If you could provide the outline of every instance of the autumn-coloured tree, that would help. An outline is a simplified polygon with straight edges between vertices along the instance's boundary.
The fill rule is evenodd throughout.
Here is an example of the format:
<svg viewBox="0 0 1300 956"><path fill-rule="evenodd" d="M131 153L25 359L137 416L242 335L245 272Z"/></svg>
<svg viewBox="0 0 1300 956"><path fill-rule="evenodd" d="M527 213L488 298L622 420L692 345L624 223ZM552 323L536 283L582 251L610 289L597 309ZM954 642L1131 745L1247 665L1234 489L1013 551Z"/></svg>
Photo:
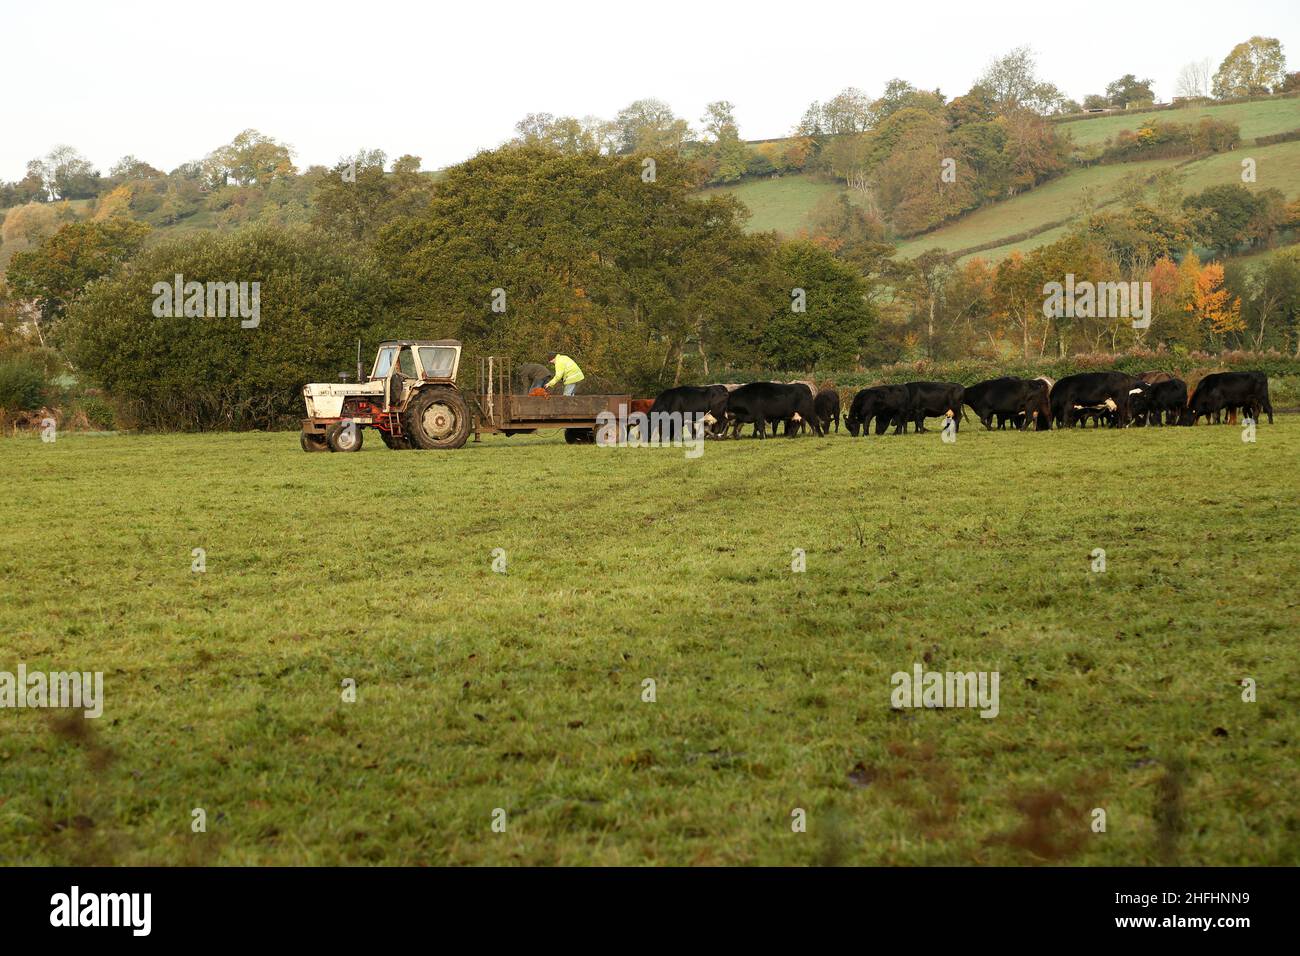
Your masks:
<svg viewBox="0 0 1300 956"><path fill-rule="evenodd" d="M1043 326L1043 283L1034 266L1024 255L1017 251L1000 263L995 270L992 289L992 306L994 315L1004 321L1017 333L1021 341L1022 358L1030 358L1031 339L1036 330Z"/></svg>
<svg viewBox="0 0 1300 956"><path fill-rule="evenodd" d="M1192 295L1201 267L1196 254L1188 252L1180 265L1168 257L1161 257L1153 264L1146 277L1152 288L1152 325L1149 340L1193 348L1200 347L1203 337L1198 322L1191 309Z"/></svg>
<svg viewBox="0 0 1300 956"><path fill-rule="evenodd" d="M1206 265L1197 277L1192 295L1191 310L1198 321L1208 327L1211 333L1222 336L1228 333L1241 331L1245 328L1241 316L1240 300L1224 287L1224 267L1218 262Z"/></svg>
<svg viewBox="0 0 1300 956"><path fill-rule="evenodd" d="M1222 98L1264 94L1268 93L1275 87L1280 87L1285 77L1285 56L1278 39L1256 36L1247 41L1236 45L1221 64L1213 79L1213 92L1216 97Z"/></svg>

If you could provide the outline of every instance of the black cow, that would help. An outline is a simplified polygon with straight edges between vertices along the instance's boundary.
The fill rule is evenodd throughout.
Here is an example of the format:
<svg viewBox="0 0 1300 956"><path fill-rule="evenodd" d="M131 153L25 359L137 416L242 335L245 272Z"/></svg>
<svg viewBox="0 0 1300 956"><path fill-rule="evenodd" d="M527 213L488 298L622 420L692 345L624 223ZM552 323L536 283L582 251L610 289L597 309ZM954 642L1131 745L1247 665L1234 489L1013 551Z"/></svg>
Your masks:
<svg viewBox="0 0 1300 956"><path fill-rule="evenodd" d="M799 435L808 423L801 416L797 418L788 418L784 420L785 434L788 438ZM810 381L793 380L775 383L805 388L813 398L814 409L816 413L816 399L820 393ZM772 422L772 429L774 438L777 433L778 423ZM823 432L826 430L823 424Z"/></svg>
<svg viewBox="0 0 1300 956"><path fill-rule="evenodd" d="M1045 408L1046 384L1038 380L1027 380L1014 377L1002 377L981 382L964 389L964 403L970 406L986 429L991 431L993 418L997 416L999 429L1009 420L1015 428L1022 429L1039 422L1040 415L1047 417L1051 413Z"/></svg>
<svg viewBox="0 0 1300 956"><path fill-rule="evenodd" d="M1135 378L1123 372L1089 372L1066 376L1055 383L1050 392L1050 407L1053 423L1061 427L1072 427L1080 410L1091 410L1095 418L1104 411L1114 410L1116 423L1122 426L1128 424L1130 417L1131 392L1142 384Z"/></svg>
<svg viewBox="0 0 1300 956"><path fill-rule="evenodd" d="M908 393L908 404L904 419L904 432L908 421L914 423L917 434L925 432L924 419L928 417L953 417L954 427L958 429L963 410L965 388L959 384L939 382L910 382L905 385Z"/></svg>
<svg viewBox="0 0 1300 956"><path fill-rule="evenodd" d="M908 393L905 385L886 385L865 388L859 391L851 402L850 409L844 420L847 429L852 436L856 437L861 429L863 435L869 434L871 419L875 419L877 436L883 433L891 425L895 425L895 434L902 433L908 404Z"/></svg>
<svg viewBox="0 0 1300 956"><path fill-rule="evenodd" d="M1212 414L1217 424L1222 413L1241 409L1257 420L1259 411L1266 412L1272 425L1273 412L1268 393L1267 376L1261 372L1238 372L1212 373L1201 380L1182 411L1179 424L1193 426L1203 414L1209 421Z"/></svg>
<svg viewBox="0 0 1300 956"><path fill-rule="evenodd" d="M672 442L682 437L676 433L678 423L687 420L686 416L694 414L712 415L714 420L710 425L711 430L720 429L724 420L728 393L727 389L720 385L705 386L681 386L668 389L657 396L650 410L649 426L652 440L656 437L660 423L664 424L667 438L660 436L663 441ZM670 413L677 413L683 417L679 420L661 417Z"/></svg>
<svg viewBox="0 0 1300 956"><path fill-rule="evenodd" d="M837 434L839 430L839 419L841 408L840 396L837 390L832 388L824 388L819 391L814 400L814 410L824 433L829 433L830 427L833 422Z"/></svg>
<svg viewBox="0 0 1300 956"><path fill-rule="evenodd" d="M1152 384L1145 394L1145 402L1148 424L1155 426L1177 424L1180 416L1187 404L1188 396L1186 383L1180 379L1173 378Z"/></svg>
<svg viewBox="0 0 1300 956"><path fill-rule="evenodd" d="M753 422L758 439L765 439L767 422L787 421L793 423L806 422L818 437L823 434L815 409L811 392L806 386L767 382L747 384L728 394L725 411L726 421L738 424ZM793 437L795 432L787 427L787 437Z"/></svg>
<svg viewBox="0 0 1300 956"><path fill-rule="evenodd" d="M1130 409L1131 419L1130 424L1135 427L1144 427L1149 423L1150 411L1150 392L1153 385L1138 377L1133 389L1130 390ZM1115 424L1113 413L1110 424Z"/></svg>

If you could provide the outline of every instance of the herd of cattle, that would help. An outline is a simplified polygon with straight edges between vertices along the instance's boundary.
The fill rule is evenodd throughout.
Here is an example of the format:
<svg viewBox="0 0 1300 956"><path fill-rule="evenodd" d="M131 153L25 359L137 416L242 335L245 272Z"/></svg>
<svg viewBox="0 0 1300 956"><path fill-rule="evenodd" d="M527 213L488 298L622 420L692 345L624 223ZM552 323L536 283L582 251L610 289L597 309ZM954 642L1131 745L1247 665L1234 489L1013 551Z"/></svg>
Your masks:
<svg viewBox="0 0 1300 956"><path fill-rule="evenodd" d="M1038 430L1086 425L1119 427L1196 424L1202 416L1217 423L1225 414L1231 423L1239 413L1256 420L1264 413L1273 422L1267 377L1262 371L1212 373L1201 379L1189 395L1187 383L1164 372L1146 372L1135 377L1121 372L1086 372L1059 379L1000 377L967 387L954 383L925 381L867 387L856 393L842 421L851 435L867 434L873 421L878 436L892 426L896 434L905 433L909 424L923 433L927 417L950 419L957 429L968 405L986 429L1011 427ZM819 388L811 381L674 387L647 403L651 422L670 421L679 416L701 415L712 437L739 437L742 425L753 424L755 437L764 438L770 424L774 435L782 422L789 438L806 428L818 436L840 428L841 397L834 388Z"/></svg>

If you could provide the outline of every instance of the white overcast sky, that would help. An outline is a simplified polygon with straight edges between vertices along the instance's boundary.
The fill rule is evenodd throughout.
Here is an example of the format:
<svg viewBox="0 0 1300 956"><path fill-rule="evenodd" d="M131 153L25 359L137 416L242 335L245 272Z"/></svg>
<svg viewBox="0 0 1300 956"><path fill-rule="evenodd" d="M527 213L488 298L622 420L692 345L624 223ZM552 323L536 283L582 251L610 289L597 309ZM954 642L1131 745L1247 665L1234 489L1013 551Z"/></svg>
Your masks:
<svg viewBox="0 0 1300 956"><path fill-rule="evenodd" d="M0 101L0 180L21 179L28 160L63 142L77 147L104 172L128 152L166 171L205 154L250 126L293 146L297 165L330 164L362 147L420 155L425 169L449 165L509 139L518 118L531 111L610 117L637 97L658 97L695 124L710 100L732 100L744 138L786 135L808 104L855 85L874 97L892 76L953 96L965 91L992 57L1023 43L1035 48L1041 75L1078 100L1128 71L1155 80L1158 97L1168 99L1182 63L1208 57L1215 67L1234 44L1257 34L1281 39L1292 71L1300 69L1300 0L1051 3L1038 2L784 2L710 3L673 0L604 0L600 2L479 0L451 5L364 0L341 2L90 0L0 0L5 92Z"/></svg>

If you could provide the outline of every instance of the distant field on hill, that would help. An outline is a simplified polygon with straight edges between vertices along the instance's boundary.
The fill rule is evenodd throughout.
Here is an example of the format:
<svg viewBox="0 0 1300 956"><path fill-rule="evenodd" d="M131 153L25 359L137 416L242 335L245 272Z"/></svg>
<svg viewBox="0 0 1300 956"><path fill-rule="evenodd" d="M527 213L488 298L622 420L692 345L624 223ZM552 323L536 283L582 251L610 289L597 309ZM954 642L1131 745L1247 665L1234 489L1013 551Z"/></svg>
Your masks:
<svg viewBox="0 0 1300 956"><path fill-rule="evenodd" d="M960 264L975 258L979 258L991 263L999 262L1017 251L1027 253L1042 246L1048 245L1064 237L1069 229L1070 225L1062 225L1032 236L1032 237L960 256L957 261ZM925 249L921 249L907 255L914 255Z"/></svg>
<svg viewBox="0 0 1300 956"><path fill-rule="evenodd" d="M1097 203L1113 198L1117 186L1130 173L1149 175L1163 167L1173 167L1179 162L1173 159L1092 167L1076 170L1041 187L971 213L947 226L899 244L899 255L908 259L936 246L954 252L990 242L1002 236L1011 237L1048 223L1073 217L1086 190L1094 189ZM1194 194L1214 185L1240 182L1243 158L1256 160L1256 182L1244 184L1251 190L1278 188L1289 198L1300 196L1300 140L1256 148L1248 146L1181 166L1183 191ZM978 254L989 261L998 261L1016 248L1026 252L1059 238L1064 228L1055 229Z"/></svg>
<svg viewBox="0 0 1300 956"><path fill-rule="evenodd" d="M1300 97L1274 100L1121 115L1062 123L1059 128L1079 145L1097 144L1125 129L1135 129L1150 118L1187 123L1208 117L1237 123L1247 144L1240 149L1183 166L1185 191L1196 192L1215 184L1240 181L1241 160L1249 156L1257 161L1257 181L1251 188L1280 188L1290 199L1300 195L1300 141L1256 148L1248 144L1256 137L1300 128ZM899 255L907 258L937 246L955 253L1072 218L1080 207L1086 190L1093 190L1096 204L1113 199L1121 180L1134 173L1149 175L1162 168L1177 166L1179 159L1164 159L1077 169L1036 189L973 212L933 232L900 243ZM845 187L799 174L754 181L712 190L734 193L751 211L750 231L774 230L789 236L808 226L813 208L823 197L845 191ZM1066 230L1057 226L1016 242L1009 241L977 254L996 262L1017 249L1028 251L1058 239Z"/></svg>
<svg viewBox="0 0 1300 956"><path fill-rule="evenodd" d="M1277 188L1291 198L1300 197L1300 140L1260 147L1244 147L1229 153L1215 155L1188 165L1183 171L1186 176L1183 188L1189 192L1197 192L1215 184L1240 182L1242 159L1251 158L1256 161L1256 182L1244 184L1251 190Z"/></svg>
<svg viewBox="0 0 1300 956"><path fill-rule="evenodd" d="M1146 162L1092 167L1076 170L1037 188L970 213L949 225L902 243L899 250L901 257L911 257L933 247L942 247L949 251L964 249L1072 217L1088 189L1095 190L1095 200L1099 203L1111 198L1118 184L1130 174L1150 175L1160 168L1174 165L1177 160L1156 160Z"/></svg>
<svg viewBox="0 0 1300 956"><path fill-rule="evenodd" d="M1200 106L1174 110L1119 114L1098 118L1061 123L1058 128L1061 132L1070 134L1076 145L1082 146L1100 143L1124 130L1137 129L1142 123L1152 120L1167 122L1195 122L1204 117L1237 123L1243 140L1249 141L1259 136L1271 135L1300 128L1300 98L1292 98L1213 106Z"/></svg>
<svg viewBox="0 0 1300 956"><path fill-rule="evenodd" d="M803 175L787 175L777 178L754 180L731 186L715 187L704 194L731 193L741 200L751 211L752 217L747 225L748 231L755 232L774 230L785 235L793 235L809 224L809 218L816 205L823 197L844 192L844 186Z"/></svg>

